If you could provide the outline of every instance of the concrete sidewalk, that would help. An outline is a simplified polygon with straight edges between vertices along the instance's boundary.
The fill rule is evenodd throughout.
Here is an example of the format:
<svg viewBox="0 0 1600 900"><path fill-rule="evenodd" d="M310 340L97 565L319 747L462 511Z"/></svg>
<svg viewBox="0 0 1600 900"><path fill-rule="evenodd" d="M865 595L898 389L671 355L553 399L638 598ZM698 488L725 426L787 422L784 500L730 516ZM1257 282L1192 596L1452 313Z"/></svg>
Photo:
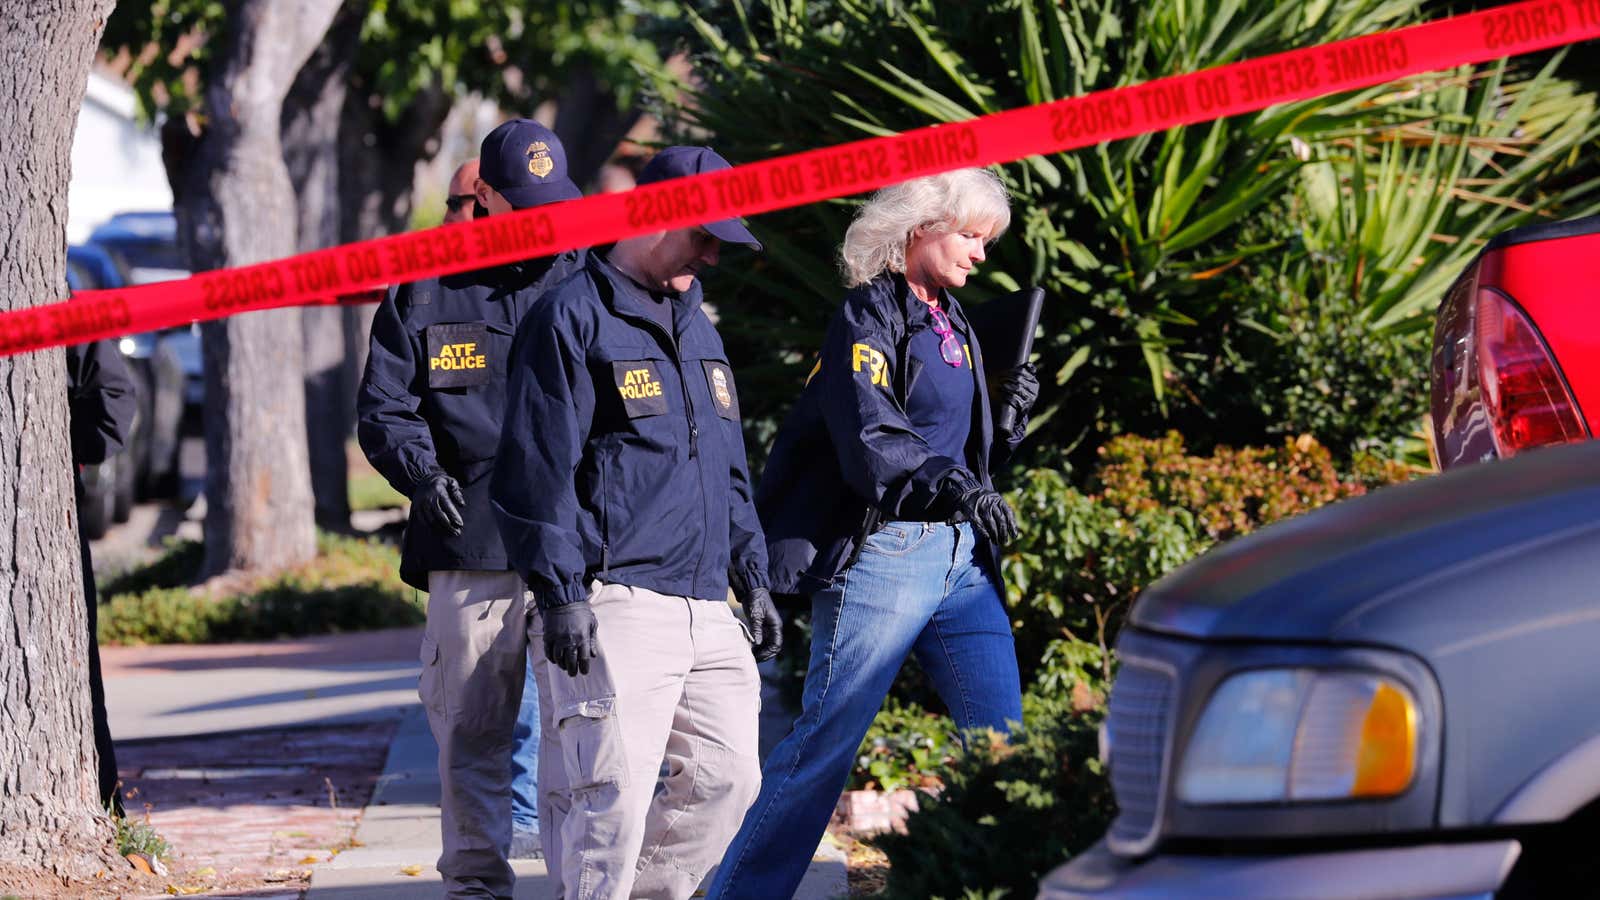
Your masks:
<svg viewBox="0 0 1600 900"><path fill-rule="evenodd" d="M420 706L412 705L395 733L383 776L363 814L355 836L359 845L314 868L306 900L403 900L440 897L441 881L433 866L440 852L438 797L437 749ZM848 894L846 863L843 852L824 839L796 896L797 900L827 900ZM551 898L553 887L543 861L514 860L517 898ZM777 740L766 734L770 727L788 727L786 715L763 716L763 748ZM774 712L780 707L775 692L766 687L762 706Z"/></svg>
<svg viewBox="0 0 1600 900"><path fill-rule="evenodd" d="M350 634L331 635L258 643L101 648L111 730L117 741L323 724L392 720L417 703L416 688L421 627Z"/></svg>

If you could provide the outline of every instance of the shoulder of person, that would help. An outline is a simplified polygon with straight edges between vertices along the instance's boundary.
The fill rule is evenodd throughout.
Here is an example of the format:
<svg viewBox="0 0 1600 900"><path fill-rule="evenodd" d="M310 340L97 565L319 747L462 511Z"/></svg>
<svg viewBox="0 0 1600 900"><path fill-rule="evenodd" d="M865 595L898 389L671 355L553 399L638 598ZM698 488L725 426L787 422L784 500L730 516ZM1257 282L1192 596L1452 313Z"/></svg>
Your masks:
<svg viewBox="0 0 1600 900"><path fill-rule="evenodd" d="M839 313L840 318L854 327L874 331L897 333L903 330L904 324L900 298L897 294L893 277L886 273L882 273L869 281L849 289L843 299Z"/></svg>
<svg viewBox="0 0 1600 900"><path fill-rule="evenodd" d="M439 299L443 290L439 278L429 278L417 281L402 283L390 289L389 298L402 320L408 320L415 316L428 316Z"/></svg>
<svg viewBox="0 0 1600 900"><path fill-rule="evenodd" d="M597 280L604 277L591 268L580 264L558 280L552 280L536 301L524 322L541 323L534 327L555 328L574 334L586 334L591 332L597 319L604 308Z"/></svg>

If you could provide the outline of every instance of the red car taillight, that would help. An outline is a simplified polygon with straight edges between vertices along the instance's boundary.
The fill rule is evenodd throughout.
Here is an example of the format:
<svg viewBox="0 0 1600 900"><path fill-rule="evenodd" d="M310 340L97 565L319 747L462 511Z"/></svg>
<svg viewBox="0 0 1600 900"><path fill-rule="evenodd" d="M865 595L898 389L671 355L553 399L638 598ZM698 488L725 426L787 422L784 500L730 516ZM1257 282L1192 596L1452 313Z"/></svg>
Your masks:
<svg viewBox="0 0 1600 900"><path fill-rule="evenodd" d="M1556 362L1534 325L1514 302L1494 288L1478 286L1475 279L1464 279L1452 288L1438 314L1433 353L1432 417L1437 461L1443 469L1457 464L1509 457L1528 448L1583 440L1590 437Z"/></svg>

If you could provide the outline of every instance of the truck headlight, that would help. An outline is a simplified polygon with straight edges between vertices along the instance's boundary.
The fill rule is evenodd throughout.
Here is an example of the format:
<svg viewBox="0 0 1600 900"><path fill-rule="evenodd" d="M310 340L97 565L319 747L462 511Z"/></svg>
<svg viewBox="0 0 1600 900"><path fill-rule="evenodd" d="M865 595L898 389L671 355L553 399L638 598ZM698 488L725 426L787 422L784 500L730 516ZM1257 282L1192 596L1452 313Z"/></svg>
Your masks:
<svg viewBox="0 0 1600 900"><path fill-rule="evenodd" d="M1264 669L1229 676L1213 694L1182 757L1177 788L1179 800L1194 805L1317 801L1398 795L1410 787L1417 765L1418 706L1410 691L1394 679L1375 673L1348 670Z"/></svg>

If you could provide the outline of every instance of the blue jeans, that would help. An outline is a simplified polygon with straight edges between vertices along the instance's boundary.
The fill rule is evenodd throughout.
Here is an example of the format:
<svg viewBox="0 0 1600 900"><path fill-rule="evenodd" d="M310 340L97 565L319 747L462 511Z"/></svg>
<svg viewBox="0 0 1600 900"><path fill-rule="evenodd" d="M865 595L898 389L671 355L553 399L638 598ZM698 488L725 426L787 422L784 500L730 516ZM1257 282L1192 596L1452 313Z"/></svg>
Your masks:
<svg viewBox="0 0 1600 900"><path fill-rule="evenodd" d="M1004 731L1021 719L1020 684L1013 639L996 578L982 564L972 526L892 521L866 540L859 561L813 597L813 635L801 715L764 765L761 791L727 852L708 892L708 898L791 898L803 876L850 773L858 749L907 653L914 653L960 728L989 727Z"/></svg>
<svg viewBox="0 0 1600 900"><path fill-rule="evenodd" d="M513 732L511 767L512 773L512 822L515 830L536 830L539 826L538 807L537 766L541 736L537 688L530 659L527 665L522 699ZM543 648L529 646L529 652L543 653Z"/></svg>

